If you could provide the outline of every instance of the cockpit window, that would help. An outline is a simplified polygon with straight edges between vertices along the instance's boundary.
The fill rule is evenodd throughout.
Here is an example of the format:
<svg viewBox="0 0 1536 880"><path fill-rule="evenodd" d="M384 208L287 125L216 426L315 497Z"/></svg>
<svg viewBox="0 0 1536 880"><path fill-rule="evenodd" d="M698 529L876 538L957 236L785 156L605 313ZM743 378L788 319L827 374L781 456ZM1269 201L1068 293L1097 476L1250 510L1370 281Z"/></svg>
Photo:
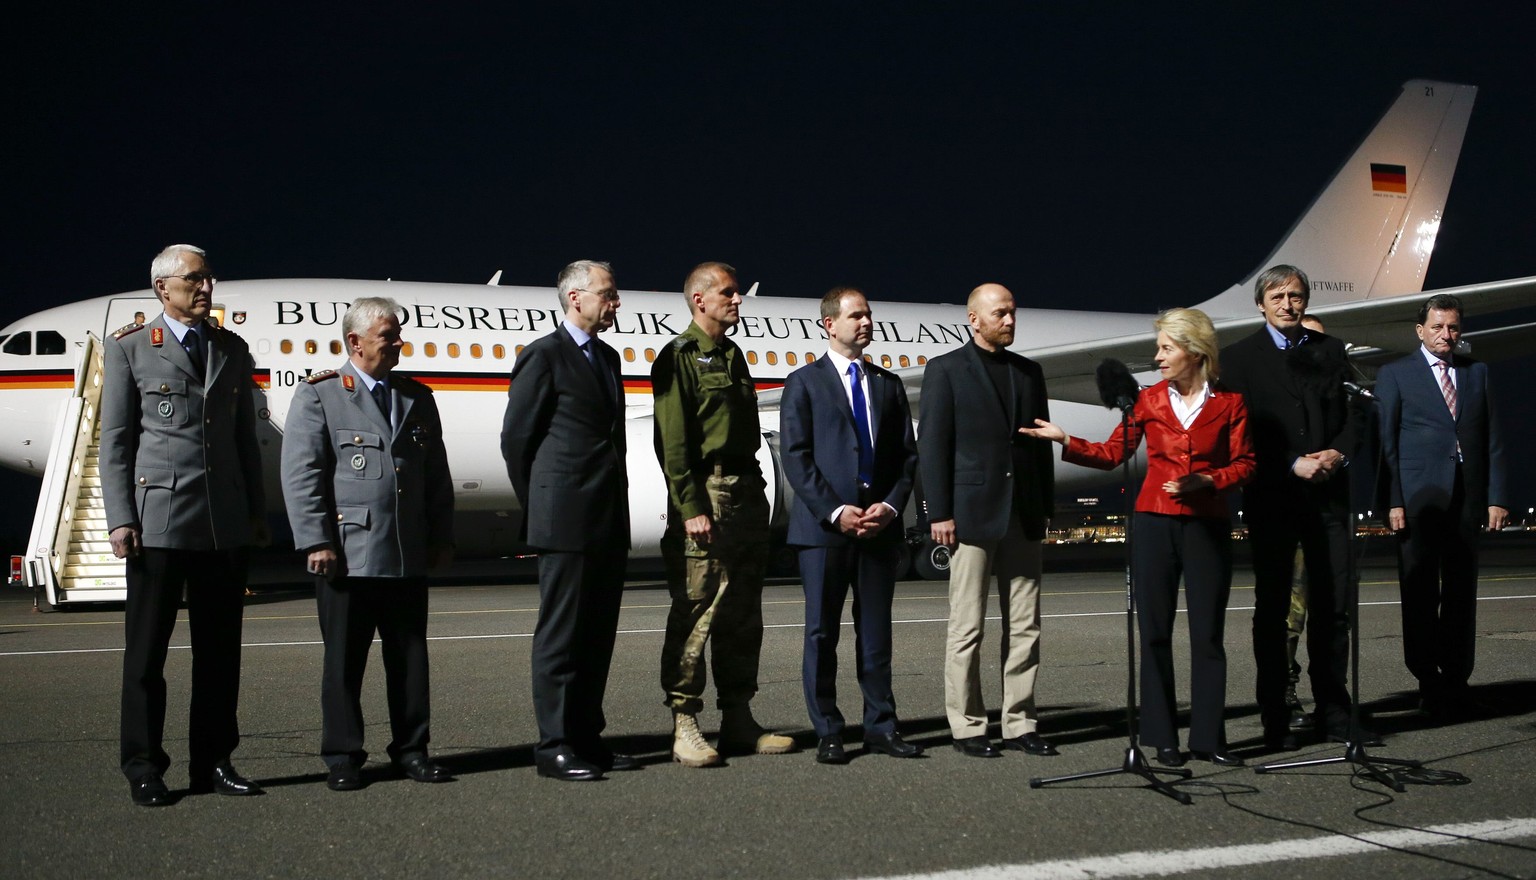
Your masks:
<svg viewBox="0 0 1536 880"><path fill-rule="evenodd" d="M5 343L2 350L7 354L20 355L30 355L32 351L32 340L30 332L21 332L10 337Z"/></svg>
<svg viewBox="0 0 1536 880"><path fill-rule="evenodd" d="M65 354L67 347L63 335L56 331L38 331L36 335L36 347L38 355L54 355Z"/></svg>

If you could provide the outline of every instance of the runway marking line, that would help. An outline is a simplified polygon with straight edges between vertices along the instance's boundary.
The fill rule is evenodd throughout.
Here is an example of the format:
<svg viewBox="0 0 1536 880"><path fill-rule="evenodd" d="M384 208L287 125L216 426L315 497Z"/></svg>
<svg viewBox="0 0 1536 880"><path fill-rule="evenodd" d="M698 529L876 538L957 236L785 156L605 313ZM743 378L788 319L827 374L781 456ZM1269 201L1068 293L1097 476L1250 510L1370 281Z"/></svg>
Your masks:
<svg viewBox="0 0 1536 880"><path fill-rule="evenodd" d="M62 649L0 652L0 658L10 657L105 653L122 653L123 647L87 649ZM463 641L532 638L533 632L438 636L428 636L428 641ZM1125 610L1119 609L1110 611L1043 614L1042 619L1058 619L1124 616ZM317 640L242 643L242 648L309 646L323 645L322 641ZM894 619L891 624L918 624L947 623L947 618L934 618ZM664 634L665 628L619 629L615 635ZM1536 599L1536 594L1504 596L1480 596L1478 602L1505 600ZM800 623L765 624L764 629L802 629L804 624ZM1361 606L1389 606L1402 604L1396 601L1362 602ZM1227 613L1253 610L1253 606L1228 606ZM168 646L170 650L190 650L190 644ZM989 616L984 619L989 622L1001 621L1001 616ZM853 621L841 621L841 626L852 627ZM275 617L265 619L298 619L294 618ZM186 618L178 618L178 623L186 623Z"/></svg>
<svg viewBox="0 0 1536 880"><path fill-rule="evenodd" d="M993 865L931 873L888 876L879 880L1102 880L1108 878L1182 875L1193 871L1222 869L1409 849L1416 849L1523 838L1536 837L1536 818L1508 818L1410 829L1368 832L1355 835L1339 834L1264 843L1178 850L1137 851L1105 856L1005 865Z"/></svg>

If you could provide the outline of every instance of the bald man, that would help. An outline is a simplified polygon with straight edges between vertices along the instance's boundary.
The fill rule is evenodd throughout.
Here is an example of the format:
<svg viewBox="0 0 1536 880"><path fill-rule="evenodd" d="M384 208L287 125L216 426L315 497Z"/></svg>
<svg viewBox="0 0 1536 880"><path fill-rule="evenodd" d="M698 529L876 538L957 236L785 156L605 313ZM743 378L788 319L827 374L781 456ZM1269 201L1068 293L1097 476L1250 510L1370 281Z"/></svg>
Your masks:
<svg viewBox="0 0 1536 880"><path fill-rule="evenodd" d="M1002 751L988 739L986 710L981 696L980 661L988 579L995 576L1006 631L1002 639L1003 669L1002 747L1037 755L1057 755L1053 746L1038 734L1034 688L1039 659L1041 544L1053 506L1053 472L1050 442L1023 436L1017 430L1049 416L1043 370L1035 363L1008 350L1015 332L1015 303L1010 291L999 284L983 284L970 293L967 312L974 336L966 346L931 360L924 373L919 440L919 460L926 513L934 542L952 549L945 679L946 711L956 750L970 757L999 757Z"/></svg>

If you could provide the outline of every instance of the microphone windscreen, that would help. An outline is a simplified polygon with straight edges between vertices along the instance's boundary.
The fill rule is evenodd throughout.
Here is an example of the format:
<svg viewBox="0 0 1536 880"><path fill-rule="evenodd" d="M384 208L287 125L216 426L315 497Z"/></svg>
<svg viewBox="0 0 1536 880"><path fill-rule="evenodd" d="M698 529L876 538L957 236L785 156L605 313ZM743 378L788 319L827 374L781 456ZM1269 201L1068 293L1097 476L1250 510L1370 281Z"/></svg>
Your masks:
<svg viewBox="0 0 1536 880"><path fill-rule="evenodd" d="M1102 403L1109 408L1124 408L1129 404L1133 404L1140 390L1134 378L1124 363L1114 359L1105 359L1099 365L1096 372L1097 387Z"/></svg>

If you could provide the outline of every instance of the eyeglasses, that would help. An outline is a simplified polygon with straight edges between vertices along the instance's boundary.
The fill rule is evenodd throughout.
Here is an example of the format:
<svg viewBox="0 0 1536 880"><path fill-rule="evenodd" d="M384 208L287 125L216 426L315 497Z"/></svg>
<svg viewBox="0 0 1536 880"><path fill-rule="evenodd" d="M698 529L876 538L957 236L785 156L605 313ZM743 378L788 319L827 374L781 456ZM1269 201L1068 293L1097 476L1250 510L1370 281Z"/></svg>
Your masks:
<svg viewBox="0 0 1536 880"><path fill-rule="evenodd" d="M200 288L205 282L211 285L217 283L217 279L214 275L204 272L195 272L178 275L174 275L162 276L168 278L179 278L184 280L193 286Z"/></svg>
<svg viewBox="0 0 1536 880"><path fill-rule="evenodd" d="M589 292L594 294L605 302L617 302L621 299L618 291L614 289L610 289L598 291L583 289L573 289L577 292Z"/></svg>

